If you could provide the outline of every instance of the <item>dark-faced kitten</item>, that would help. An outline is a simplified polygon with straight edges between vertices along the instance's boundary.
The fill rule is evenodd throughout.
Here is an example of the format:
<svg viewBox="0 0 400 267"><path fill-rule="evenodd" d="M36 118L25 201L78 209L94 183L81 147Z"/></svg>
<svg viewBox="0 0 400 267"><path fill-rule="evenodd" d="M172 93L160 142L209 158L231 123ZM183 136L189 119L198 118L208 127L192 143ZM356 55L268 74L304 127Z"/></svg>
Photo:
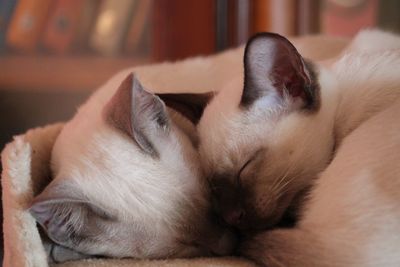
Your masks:
<svg viewBox="0 0 400 267"><path fill-rule="evenodd" d="M342 56L326 67L307 62L287 39L279 35L266 33L257 35L248 42L244 58L244 85L238 81L232 83L217 96L206 109L199 126L201 156L214 194L215 208L226 222L242 230L261 230L273 227L278 223L289 206L298 204L292 201L314 184L320 172L324 170L332 159L334 150L342 146L343 139L372 116L388 108L400 98L400 78L398 71L400 64L400 38L380 31L366 31L359 34ZM344 165L336 164L320 177L297 227L293 229L269 231L246 244L241 252L269 266L368 266L369 262L388 266L400 259L388 249L399 245L395 238L382 242L388 235L383 228L384 219L370 220L375 216L388 219L391 231L400 229L400 220L394 220L399 213L395 202L383 203L384 195L370 193L358 198L358 192L363 190L363 183L358 183L356 168L343 163L351 156L360 161L359 168L365 164L376 163L369 168L371 182L367 183L367 178L361 180L366 182L365 186L378 190L373 184L382 177L373 172L392 165L379 164L381 159L362 149L359 153L352 151L361 145L356 146L348 145L340 158L336 159ZM365 146L374 140L386 148L380 155L392 158L391 164L400 163L394 154L398 139L394 136L386 136L393 139L393 147L388 147L375 131ZM397 189L397 168L393 168L394 173L387 174L388 183ZM349 219L349 224L335 218L342 216ZM382 217L386 209L392 209L391 213ZM336 209L335 201L342 204ZM373 244L368 240L381 241ZM344 239L351 244L346 247ZM378 195L381 200L373 201ZM363 133L355 135L361 138ZM396 194L390 190L389 195ZM368 195L372 198L365 201ZM323 201L320 197L326 195ZM371 258L366 257L371 252Z"/></svg>

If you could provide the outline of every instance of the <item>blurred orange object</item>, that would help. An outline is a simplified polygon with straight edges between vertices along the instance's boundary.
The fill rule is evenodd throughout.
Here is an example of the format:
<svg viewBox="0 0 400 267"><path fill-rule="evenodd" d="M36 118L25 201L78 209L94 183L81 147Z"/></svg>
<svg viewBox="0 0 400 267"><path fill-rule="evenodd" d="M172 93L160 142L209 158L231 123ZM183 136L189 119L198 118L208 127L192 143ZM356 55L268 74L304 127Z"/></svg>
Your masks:
<svg viewBox="0 0 400 267"><path fill-rule="evenodd" d="M43 39L43 45L48 49L55 52L62 53L66 52L70 47L73 41L73 39L77 30L79 20L79 16L84 3L84 1L80 0L56 0L54 3L54 7L49 17L47 24L45 28Z"/></svg>
<svg viewBox="0 0 400 267"><path fill-rule="evenodd" d="M50 0L21 0L17 2L17 6L11 20L8 32L7 31L6 43L11 47L19 50L28 51L32 51L36 48L41 34L45 25L48 14L52 1Z"/></svg>

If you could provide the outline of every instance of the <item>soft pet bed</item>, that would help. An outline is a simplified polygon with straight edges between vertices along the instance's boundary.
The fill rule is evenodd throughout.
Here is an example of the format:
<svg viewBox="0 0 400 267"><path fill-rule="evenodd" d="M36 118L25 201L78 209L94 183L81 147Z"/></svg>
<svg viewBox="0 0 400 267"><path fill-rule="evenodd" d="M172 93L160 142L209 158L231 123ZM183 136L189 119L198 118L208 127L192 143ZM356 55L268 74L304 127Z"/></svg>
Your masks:
<svg viewBox="0 0 400 267"><path fill-rule="evenodd" d="M30 130L26 134L14 137L14 141L6 146L1 155L3 169L2 178L4 225L4 258L3 267L44 267L49 266L46 251L34 219L26 209L34 196L41 192L51 179L49 164L52 146L63 125L57 124L46 127ZM170 90L171 86L178 92L191 90L191 92L217 90L234 75L241 75L243 49L239 48L221 54L205 58L196 58L174 63L159 64L135 69L145 84L150 85L157 80L155 89L161 92ZM142 266L146 267L155 266L211 266L216 267L221 266L244 267L255 265L247 260L235 258L167 259L169 260L152 261L148 260L142 261L131 259L110 259L102 258L67 262L60 264L51 264L51 266L67 267L119 266ZM319 60L331 58L340 52L348 42L345 40L320 36L315 36L292 40L304 57ZM213 79L208 75L215 70L217 79Z"/></svg>

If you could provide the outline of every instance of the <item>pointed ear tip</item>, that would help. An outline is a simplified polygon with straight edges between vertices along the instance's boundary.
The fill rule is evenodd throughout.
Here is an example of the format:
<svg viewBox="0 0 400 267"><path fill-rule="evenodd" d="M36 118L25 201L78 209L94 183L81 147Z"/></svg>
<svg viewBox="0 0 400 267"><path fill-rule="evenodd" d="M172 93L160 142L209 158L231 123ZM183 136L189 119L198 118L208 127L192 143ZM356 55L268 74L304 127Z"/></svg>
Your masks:
<svg viewBox="0 0 400 267"><path fill-rule="evenodd" d="M126 89L130 87L134 87L135 82L136 78L134 73L132 72L130 72L121 82L119 88L122 89L120 88L124 88Z"/></svg>
<svg viewBox="0 0 400 267"><path fill-rule="evenodd" d="M40 198L40 194L36 196L29 202L28 207L28 209L30 209L42 202L42 200Z"/></svg>
<svg viewBox="0 0 400 267"><path fill-rule="evenodd" d="M40 196L36 196L29 204L27 209L29 210L33 210L35 211L41 207L45 206L49 201L48 199L44 198L44 199L39 195Z"/></svg>
<svg viewBox="0 0 400 267"><path fill-rule="evenodd" d="M248 47L252 45L253 44L257 43L260 41L274 41L278 40L279 41L290 42L287 38L277 33L269 32L259 32L261 33L257 33L251 37L248 41L246 46Z"/></svg>
<svg viewBox="0 0 400 267"><path fill-rule="evenodd" d="M33 200L30 204L30 205L27 209L27 211L36 219L34 220L40 221L42 218L43 214L46 210L46 205L44 205L41 201L37 201Z"/></svg>
<svg viewBox="0 0 400 267"><path fill-rule="evenodd" d="M145 90L142 85L140 81L137 76L138 75L136 75L132 72L129 76L132 82L132 86L134 90L138 90L140 91L144 90L145 92Z"/></svg>
<svg viewBox="0 0 400 267"><path fill-rule="evenodd" d="M134 81L138 81L139 83L139 80L137 76L134 72L131 72L128 76L130 80Z"/></svg>
<svg viewBox="0 0 400 267"><path fill-rule="evenodd" d="M287 40L287 38L282 35L278 34L279 33L269 32L260 32L255 34L248 40L250 41L256 39L283 39Z"/></svg>
<svg viewBox="0 0 400 267"><path fill-rule="evenodd" d="M144 95L150 95L156 97L156 95L152 92L145 88L142 84L139 79L136 78L136 76L133 77L132 87L133 91L139 94Z"/></svg>
<svg viewBox="0 0 400 267"><path fill-rule="evenodd" d="M37 205L35 202L31 202L26 209L29 213L33 214L35 211L35 209Z"/></svg>

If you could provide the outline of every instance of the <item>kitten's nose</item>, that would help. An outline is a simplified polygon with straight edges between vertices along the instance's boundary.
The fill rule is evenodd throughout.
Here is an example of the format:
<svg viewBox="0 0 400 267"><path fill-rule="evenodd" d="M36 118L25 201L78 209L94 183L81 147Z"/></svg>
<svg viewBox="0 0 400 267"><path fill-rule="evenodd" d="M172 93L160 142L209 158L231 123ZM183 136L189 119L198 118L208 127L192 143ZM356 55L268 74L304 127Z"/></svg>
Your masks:
<svg viewBox="0 0 400 267"><path fill-rule="evenodd" d="M236 225L240 224L245 215L245 211L242 209L235 209L226 212L223 214L223 218L226 223L230 225L236 226Z"/></svg>

